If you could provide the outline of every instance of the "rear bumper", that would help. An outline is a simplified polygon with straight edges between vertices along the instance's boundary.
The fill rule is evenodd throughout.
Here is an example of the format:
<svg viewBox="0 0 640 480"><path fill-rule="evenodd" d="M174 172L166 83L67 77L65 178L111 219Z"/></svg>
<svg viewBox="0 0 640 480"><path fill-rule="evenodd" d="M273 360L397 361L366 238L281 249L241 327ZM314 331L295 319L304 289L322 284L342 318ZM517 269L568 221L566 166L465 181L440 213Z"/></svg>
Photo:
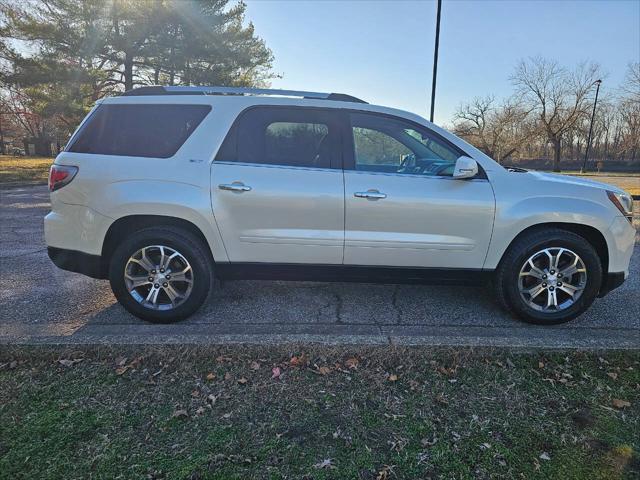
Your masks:
<svg viewBox="0 0 640 480"><path fill-rule="evenodd" d="M613 290L617 288L623 284L626 278L625 276L625 272L617 272L613 273L609 273L604 277L603 282L598 297L603 297Z"/></svg>
<svg viewBox="0 0 640 480"><path fill-rule="evenodd" d="M62 249L54 247L48 247L48 253L49 257L56 266L62 269L73 272L80 273L93 278L102 279L107 278L105 270L103 267L101 256L88 254L87 253L71 250Z"/></svg>

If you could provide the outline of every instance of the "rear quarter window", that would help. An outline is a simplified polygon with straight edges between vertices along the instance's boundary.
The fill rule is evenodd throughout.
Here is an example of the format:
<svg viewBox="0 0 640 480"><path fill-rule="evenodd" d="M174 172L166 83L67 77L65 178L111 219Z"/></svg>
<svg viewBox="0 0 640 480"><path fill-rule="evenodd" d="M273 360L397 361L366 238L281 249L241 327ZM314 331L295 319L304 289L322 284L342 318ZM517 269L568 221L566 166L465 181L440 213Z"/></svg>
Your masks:
<svg viewBox="0 0 640 480"><path fill-rule="evenodd" d="M149 104L103 104L98 107L86 122L67 148L69 152L109 155L166 158L173 156L198 126L211 109L209 105Z"/></svg>

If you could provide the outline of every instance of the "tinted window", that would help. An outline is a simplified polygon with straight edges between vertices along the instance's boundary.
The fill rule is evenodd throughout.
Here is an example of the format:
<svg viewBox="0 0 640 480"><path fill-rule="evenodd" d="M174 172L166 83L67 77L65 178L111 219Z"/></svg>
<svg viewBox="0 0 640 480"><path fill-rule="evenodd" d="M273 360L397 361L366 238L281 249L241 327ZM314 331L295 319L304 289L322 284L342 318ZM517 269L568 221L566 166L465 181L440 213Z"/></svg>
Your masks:
<svg viewBox="0 0 640 480"><path fill-rule="evenodd" d="M398 119L374 115L355 113L350 115L353 135L355 166L356 170L426 175L451 176L455 162L463 153L427 131L413 124Z"/></svg>
<svg viewBox="0 0 640 480"><path fill-rule="evenodd" d="M111 155L167 158L173 156L197 127L210 110L211 106L201 105L173 105L169 104L155 105L150 104L116 105L100 105L86 122L67 150L71 152Z"/></svg>
<svg viewBox="0 0 640 480"><path fill-rule="evenodd" d="M339 131L330 113L323 110L282 107L256 107L247 111L240 116L221 147L215 160L303 167L330 168L332 166L339 166L339 155L337 145Z"/></svg>

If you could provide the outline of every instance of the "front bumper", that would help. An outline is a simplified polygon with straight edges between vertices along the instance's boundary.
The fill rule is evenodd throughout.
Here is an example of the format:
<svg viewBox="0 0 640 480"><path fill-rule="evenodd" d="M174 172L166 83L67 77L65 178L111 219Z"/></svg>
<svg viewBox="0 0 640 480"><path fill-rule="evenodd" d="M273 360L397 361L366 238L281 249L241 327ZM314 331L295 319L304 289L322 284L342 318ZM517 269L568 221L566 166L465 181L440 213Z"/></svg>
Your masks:
<svg viewBox="0 0 640 480"><path fill-rule="evenodd" d="M62 249L54 247L47 247L49 257L56 266L64 270L83 274L92 278L103 279L107 278L106 271L103 264L101 255L93 255L78 251Z"/></svg>

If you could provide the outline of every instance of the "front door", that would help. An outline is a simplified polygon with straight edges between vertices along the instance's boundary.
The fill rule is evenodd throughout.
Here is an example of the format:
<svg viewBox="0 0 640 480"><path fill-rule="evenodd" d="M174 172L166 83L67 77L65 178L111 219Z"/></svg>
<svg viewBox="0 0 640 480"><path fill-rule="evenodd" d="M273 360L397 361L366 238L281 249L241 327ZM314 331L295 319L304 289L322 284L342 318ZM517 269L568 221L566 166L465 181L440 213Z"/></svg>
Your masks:
<svg viewBox="0 0 640 480"><path fill-rule="evenodd" d="M344 188L339 145L340 131L328 110L282 107L254 107L240 116L222 146L212 166L211 193L213 210L230 262L302 263L313 264L342 264L344 237Z"/></svg>
<svg viewBox="0 0 640 480"><path fill-rule="evenodd" d="M360 265L481 269L486 256L492 231L495 203L492 188L486 178L457 180L452 177L455 160L465 153L424 127L399 118L366 113L351 113L351 145L347 147L345 171L345 241L344 264Z"/></svg>

